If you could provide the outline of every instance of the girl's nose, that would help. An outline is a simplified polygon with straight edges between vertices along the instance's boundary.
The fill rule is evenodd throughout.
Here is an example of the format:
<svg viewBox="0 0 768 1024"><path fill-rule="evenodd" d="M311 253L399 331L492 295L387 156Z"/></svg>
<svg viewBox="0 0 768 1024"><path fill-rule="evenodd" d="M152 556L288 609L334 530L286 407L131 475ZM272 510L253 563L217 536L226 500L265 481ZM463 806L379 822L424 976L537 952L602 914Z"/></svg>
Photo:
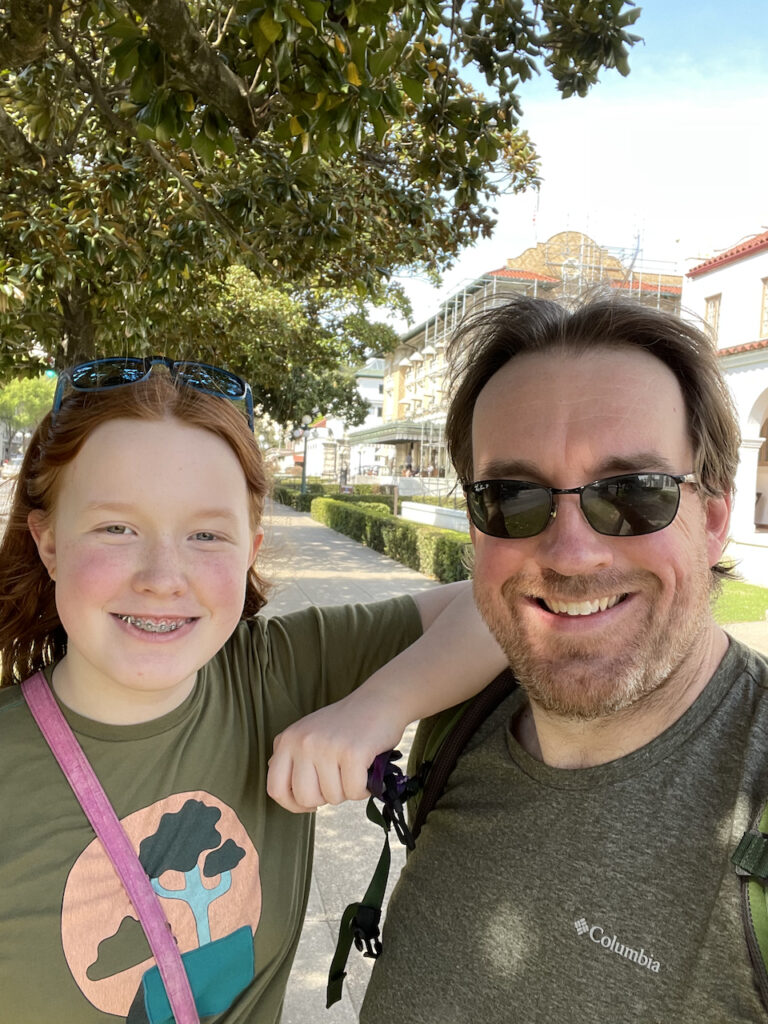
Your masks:
<svg viewBox="0 0 768 1024"><path fill-rule="evenodd" d="M139 591L163 594L181 594L188 588L188 583L183 555L173 541L162 539L146 547L140 566L134 576L134 587Z"/></svg>

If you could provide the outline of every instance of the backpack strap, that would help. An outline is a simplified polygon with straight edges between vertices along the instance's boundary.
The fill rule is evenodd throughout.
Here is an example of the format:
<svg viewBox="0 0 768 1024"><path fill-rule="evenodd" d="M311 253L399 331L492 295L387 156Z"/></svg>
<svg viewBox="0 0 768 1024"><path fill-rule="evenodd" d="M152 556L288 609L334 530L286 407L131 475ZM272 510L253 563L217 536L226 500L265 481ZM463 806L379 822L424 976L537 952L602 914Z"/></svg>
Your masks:
<svg viewBox="0 0 768 1024"><path fill-rule="evenodd" d="M409 807L412 813L411 831L413 838L417 838L426 819L444 791L447 781L466 745L482 724L519 684L509 669L505 669L476 696L435 718L430 732L423 747L423 758L426 769L426 782Z"/></svg>
<svg viewBox="0 0 768 1024"><path fill-rule="evenodd" d="M138 915L157 965L176 1024L197 1024L199 1019L189 981L177 946L158 899L132 845L93 770L56 701L42 672L38 673L21 683L22 693L36 722L115 869Z"/></svg>
<svg viewBox="0 0 768 1024"><path fill-rule="evenodd" d="M390 866L389 832L393 824L400 839L410 852L421 827L442 793L448 778L466 744L485 720L518 684L510 670L505 670L476 696L421 723L409 761L410 776L404 776L393 762L400 756L398 751L391 751L377 758L369 773L368 787L372 794L366 809L368 819L381 826L385 833L384 845L372 879L362 901L348 905L342 917L336 948L330 969L327 988L327 1009L340 999L348 956L353 942L365 957L377 959L383 947L379 937L379 924ZM410 814L414 799L420 801L409 831L402 817L402 803L407 800ZM383 801L382 813L374 803L374 796Z"/></svg>
<svg viewBox="0 0 768 1024"><path fill-rule="evenodd" d="M764 1005L768 1010L768 801L763 807L756 824L744 834L731 858L742 884L742 915L746 939L756 981Z"/></svg>

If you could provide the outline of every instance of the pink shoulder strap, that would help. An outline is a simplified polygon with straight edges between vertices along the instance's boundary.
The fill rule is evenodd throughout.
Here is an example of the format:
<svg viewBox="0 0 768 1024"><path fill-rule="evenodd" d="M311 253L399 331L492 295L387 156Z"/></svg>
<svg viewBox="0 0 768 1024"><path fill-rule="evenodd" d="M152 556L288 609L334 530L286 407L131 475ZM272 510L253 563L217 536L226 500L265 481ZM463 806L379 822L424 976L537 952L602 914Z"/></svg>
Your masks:
<svg viewBox="0 0 768 1024"><path fill-rule="evenodd" d="M93 770L53 696L42 671L21 683L22 692L31 712L78 799L96 834L102 843L137 913L153 954L169 1000L176 1024L200 1024L189 982L179 951L157 897L132 845Z"/></svg>

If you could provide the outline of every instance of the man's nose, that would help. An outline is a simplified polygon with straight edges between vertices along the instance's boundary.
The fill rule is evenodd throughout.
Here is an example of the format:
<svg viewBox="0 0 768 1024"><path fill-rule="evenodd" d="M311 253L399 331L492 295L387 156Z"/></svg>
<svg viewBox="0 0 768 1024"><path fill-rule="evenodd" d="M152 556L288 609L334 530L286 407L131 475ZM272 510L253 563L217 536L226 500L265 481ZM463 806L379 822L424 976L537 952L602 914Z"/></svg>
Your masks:
<svg viewBox="0 0 768 1024"><path fill-rule="evenodd" d="M613 540L596 532L586 520L580 507L579 494L555 495L555 514L538 538L536 557L541 568L549 568L564 576L584 574L608 567L614 562Z"/></svg>

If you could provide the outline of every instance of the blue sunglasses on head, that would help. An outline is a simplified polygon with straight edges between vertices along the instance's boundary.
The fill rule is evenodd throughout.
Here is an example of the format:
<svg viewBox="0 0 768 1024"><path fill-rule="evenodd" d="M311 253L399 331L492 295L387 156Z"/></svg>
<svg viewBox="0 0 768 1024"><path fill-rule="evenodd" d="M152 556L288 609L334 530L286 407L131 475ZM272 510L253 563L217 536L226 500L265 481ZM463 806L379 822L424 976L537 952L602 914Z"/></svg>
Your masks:
<svg viewBox="0 0 768 1024"><path fill-rule="evenodd" d="M105 391L139 382L148 378L156 366L164 366L172 378L203 393L237 402L244 402L243 406L250 428L254 429L254 413L252 392L249 384L230 371L200 362L181 360L176 361L163 357L114 357L88 361L62 371L59 377L53 403L52 414L56 416L66 395L72 391L84 393Z"/></svg>

